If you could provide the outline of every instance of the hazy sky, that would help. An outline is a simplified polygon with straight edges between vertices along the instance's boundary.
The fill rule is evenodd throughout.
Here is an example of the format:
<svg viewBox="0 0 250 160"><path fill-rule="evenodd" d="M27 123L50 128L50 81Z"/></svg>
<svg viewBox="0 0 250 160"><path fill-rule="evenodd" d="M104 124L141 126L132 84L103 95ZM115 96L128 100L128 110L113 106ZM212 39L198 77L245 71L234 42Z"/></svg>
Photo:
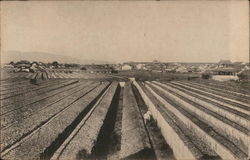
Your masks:
<svg viewBox="0 0 250 160"><path fill-rule="evenodd" d="M63 1L59 2L53 1L24 1L20 2L1 2L1 33L2 53L10 50L47 52L60 55L69 55L76 58L83 59L89 59L106 60L115 62L128 61L151 61L155 59L162 61L210 62L216 62L222 59L230 59L234 61L248 61L249 57L249 21L248 23L249 5L247 1L157 1L97 1L93 2L87 1Z"/></svg>

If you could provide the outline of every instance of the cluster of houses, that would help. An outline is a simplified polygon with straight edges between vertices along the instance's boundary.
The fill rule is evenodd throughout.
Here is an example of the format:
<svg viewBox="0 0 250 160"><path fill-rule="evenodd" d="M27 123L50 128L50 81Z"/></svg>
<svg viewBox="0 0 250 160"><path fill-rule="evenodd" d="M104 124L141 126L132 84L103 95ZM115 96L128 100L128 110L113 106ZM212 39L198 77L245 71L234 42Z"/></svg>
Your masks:
<svg viewBox="0 0 250 160"><path fill-rule="evenodd" d="M5 65L4 68L9 68L13 70L15 72L36 72L38 70L43 70L47 67L46 66L44 63L40 62L30 62L26 60L22 60L15 63L13 62L9 62L11 63Z"/></svg>
<svg viewBox="0 0 250 160"><path fill-rule="evenodd" d="M237 62L232 62L229 60L222 60L217 63L162 63L158 61L148 62L144 63L132 62L124 63L121 68L121 70L142 70L155 72L159 72L180 73L196 73L204 75L207 75L207 78L209 78L220 81L234 80L238 80L243 77L246 79L249 79L250 72L249 67L249 63Z"/></svg>
<svg viewBox="0 0 250 160"><path fill-rule="evenodd" d="M126 62L122 64L114 64L92 65L83 65L81 69L87 71L85 72L94 73L114 73L130 71L144 71L157 72L178 73L195 73L208 75L208 77L212 79L221 81L228 80L238 80L240 74L248 73L249 71L249 63L236 62L232 62L228 60L222 60L217 63L164 63L156 60L152 62Z"/></svg>
<svg viewBox="0 0 250 160"><path fill-rule="evenodd" d="M134 70L132 69L139 70L144 70L158 72L174 72L189 73L187 72L201 73L205 72L209 70L220 69L231 69L232 71L235 70L236 72L243 69L249 69L249 63L238 62L234 62L234 63L228 60L221 60L220 62L216 63L164 63L157 61L140 63L138 62L132 62L124 63L121 68L121 70Z"/></svg>
<svg viewBox="0 0 250 160"><path fill-rule="evenodd" d="M15 72L36 72L37 70L54 69L79 69L85 72L92 73L116 73L126 71L145 71L156 72L179 73L199 73L204 75L208 75L207 77L217 80L221 81L228 80L239 80L239 75L244 74L249 74L249 63L235 62L234 63L228 60L222 60L217 63L166 63L155 60L152 62L128 62L121 64L93 64L89 65L69 64L60 64L56 61L51 63L35 62L31 62L24 60L15 63L12 62L4 66L6 67L13 68Z"/></svg>
<svg viewBox="0 0 250 160"><path fill-rule="evenodd" d="M26 60L20 60L22 61L15 62L11 62L8 64L6 64L2 67L11 69L15 72L31 72L44 71L46 69L54 69L65 68L65 64L60 64L57 62L56 61L51 63L36 62L36 61L31 62Z"/></svg>
<svg viewBox="0 0 250 160"><path fill-rule="evenodd" d="M236 62L232 63L231 61L227 60L221 60L216 66L205 71L204 74L210 75L210 78L216 80L220 81L235 80L239 80L242 76L244 77L245 75L248 80L249 78L249 63Z"/></svg>

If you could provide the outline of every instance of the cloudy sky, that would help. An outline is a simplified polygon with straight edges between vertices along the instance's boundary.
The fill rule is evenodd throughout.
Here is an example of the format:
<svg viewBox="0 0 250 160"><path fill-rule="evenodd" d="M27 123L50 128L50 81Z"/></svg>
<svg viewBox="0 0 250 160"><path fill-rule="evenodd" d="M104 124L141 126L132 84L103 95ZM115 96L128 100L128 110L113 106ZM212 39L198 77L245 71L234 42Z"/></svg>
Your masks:
<svg viewBox="0 0 250 160"><path fill-rule="evenodd" d="M116 62L131 61L148 61L157 60L171 62L216 62L222 59L230 59L234 61L249 61L249 21L248 23L249 5L247 1L133 1L97 1L93 2L87 1L63 1L59 2L53 1L25 1L17 2L1 2L1 54L13 50L29 52L46 52L61 55L66 55L80 59L89 59L104 60Z"/></svg>

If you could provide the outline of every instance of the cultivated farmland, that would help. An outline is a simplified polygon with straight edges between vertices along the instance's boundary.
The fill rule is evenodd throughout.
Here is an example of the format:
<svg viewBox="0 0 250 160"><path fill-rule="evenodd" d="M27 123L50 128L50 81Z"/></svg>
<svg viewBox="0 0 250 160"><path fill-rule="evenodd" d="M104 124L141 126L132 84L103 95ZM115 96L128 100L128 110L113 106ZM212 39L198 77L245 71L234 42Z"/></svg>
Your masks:
<svg viewBox="0 0 250 160"><path fill-rule="evenodd" d="M245 88L231 88L220 83L210 83L200 80L181 80L165 81L145 80L135 80L125 76L121 77L110 74L89 74L75 71L55 70L47 70L42 72L30 73L15 73L7 72L2 74L0 87L1 93L1 159L59 159L63 160L74 159L107 159L111 160L122 159L228 159L249 159L249 112L250 108L249 104L250 94ZM35 84L30 80L35 78Z"/></svg>

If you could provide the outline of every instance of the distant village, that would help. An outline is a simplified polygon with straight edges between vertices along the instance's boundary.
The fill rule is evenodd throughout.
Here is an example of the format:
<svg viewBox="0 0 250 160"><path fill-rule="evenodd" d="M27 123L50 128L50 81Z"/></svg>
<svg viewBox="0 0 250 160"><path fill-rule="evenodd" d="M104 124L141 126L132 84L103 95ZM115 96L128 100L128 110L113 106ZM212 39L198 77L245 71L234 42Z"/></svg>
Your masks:
<svg viewBox="0 0 250 160"><path fill-rule="evenodd" d="M26 60L22 60L17 62L11 62L2 66L5 68L11 68L15 72L34 72L46 70L51 69L63 70L66 72L73 72L79 70L90 73L113 73L137 71L143 71L165 73L195 73L200 74L203 78L207 79L209 78L220 81L231 80L249 79L250 72L249 67L249 63L237 62L232 62L229 60L222 60L217 63L168 63L162 62L155 60L151 62L126 62L122 64L90 64L86 65L74 64L68 64L60 63L56 61L50 63L36 62L30 62Z"/></svg>

